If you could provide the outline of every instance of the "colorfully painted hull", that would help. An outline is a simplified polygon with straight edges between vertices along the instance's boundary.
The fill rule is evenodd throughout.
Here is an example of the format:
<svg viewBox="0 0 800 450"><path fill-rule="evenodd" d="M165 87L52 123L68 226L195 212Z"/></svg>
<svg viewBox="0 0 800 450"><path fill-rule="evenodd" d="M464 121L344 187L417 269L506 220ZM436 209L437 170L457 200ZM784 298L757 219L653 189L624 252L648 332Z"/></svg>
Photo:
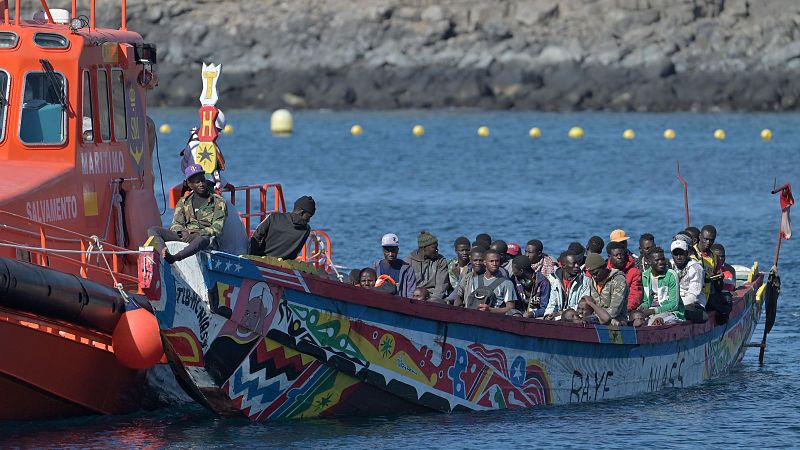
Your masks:
<svg viewBox="0 0 800 450"><path fill-rule="evenodd" d="M599 401L678 387L690 387L724 374L740 361L760 316L761 306L754 297L761 280L739 289L728 324L686 324L646 328L591 326L501 316L414 301L352 287L296 271L212 252L164 268L161 298L155 305L173 369L196 399L221 415L245 416L254 421L359 414L392 414L423 411L487 410Z"/></svg>

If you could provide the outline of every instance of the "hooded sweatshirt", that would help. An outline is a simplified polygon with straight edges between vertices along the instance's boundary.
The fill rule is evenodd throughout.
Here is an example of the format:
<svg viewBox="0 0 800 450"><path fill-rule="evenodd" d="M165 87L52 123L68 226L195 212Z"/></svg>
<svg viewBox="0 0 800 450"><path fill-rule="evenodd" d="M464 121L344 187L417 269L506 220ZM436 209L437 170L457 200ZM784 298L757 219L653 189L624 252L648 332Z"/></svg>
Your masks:
<svg viewBox="0 0 800 450"><path fill-rule="evenodd" d="M306 242L311 230L307 222L303 221L295 221L291 213L271 213L266 218L257 228L251 237L250 246L250 254L258 256L268 256L286 259L295 259Z"/></svg>
<svg viewBox="0 0 800 450"><path fill-rule="evenodd" d="M637 259L633 256L629 254L625 267L621 270L624 274L629 290L627 304L627 311L632 311L638 308L642 301L643 296L642 273L641 269L637 265ZM613 269L610 259L607 266L609 269Z"/></svg>
<svg viewBox="0 0 800 450"><path fill-rule="evenodd" d="M426 288L430 294L431 300L439 300L443 299L450 288L448 265L447 260L442 255L438 254L432 259L426 259L419 248L411 253L406 260L411 266L415 274L417 282L415 286Z"/></svg>

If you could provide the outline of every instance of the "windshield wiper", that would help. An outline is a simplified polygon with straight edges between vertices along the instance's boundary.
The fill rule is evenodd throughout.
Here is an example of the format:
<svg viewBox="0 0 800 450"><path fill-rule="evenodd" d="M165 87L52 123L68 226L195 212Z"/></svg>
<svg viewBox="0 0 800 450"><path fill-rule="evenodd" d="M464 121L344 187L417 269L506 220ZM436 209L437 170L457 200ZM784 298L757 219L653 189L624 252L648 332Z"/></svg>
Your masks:
<svg viewBox="0 0 800 450"><path fill-rule="evenodd" d="M47 77L47 78L58 98L59 102L66 111L68 108L67 102L64 94L63 83L61 86L56 75L56 74L52 65L47 59L40 59L40 63Z"/></svg>

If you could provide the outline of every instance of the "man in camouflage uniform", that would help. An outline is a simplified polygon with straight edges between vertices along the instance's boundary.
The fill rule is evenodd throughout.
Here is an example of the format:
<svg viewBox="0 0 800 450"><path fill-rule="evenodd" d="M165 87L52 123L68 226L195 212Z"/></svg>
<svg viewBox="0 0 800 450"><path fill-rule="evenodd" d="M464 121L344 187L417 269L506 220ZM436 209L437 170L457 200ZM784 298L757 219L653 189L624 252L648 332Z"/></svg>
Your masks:
<svg viewBox="0 0 800 450"><path fill-rule="evenodd" d="M227 211L225 200L219 195L212 192L205 177L204 170L199 164L190 164L184 170L187 184L192 192L187 196L180 199L175 208L173 222L168 229L161 227L151 227L147 233L154 238L160 247L163 258L170 264L188 257L207 248L215 248L216 241L214 238L221 234ZM183 241L189 245L174 255L170 254L166 248L165 241Z"/></svg>

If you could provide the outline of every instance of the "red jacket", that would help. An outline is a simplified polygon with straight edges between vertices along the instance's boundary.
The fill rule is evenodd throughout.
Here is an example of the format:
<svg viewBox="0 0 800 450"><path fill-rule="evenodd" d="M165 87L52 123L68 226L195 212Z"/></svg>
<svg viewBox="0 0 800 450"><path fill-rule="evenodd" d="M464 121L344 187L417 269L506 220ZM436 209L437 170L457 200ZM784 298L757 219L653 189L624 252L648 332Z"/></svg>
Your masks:
<svg viewBox="0 0 800 450"><path fill-rule="evenodd" d="M642 301L643 297L642 274L641 270L637 267L633 256L629 255L626 265L622 270L625 274L626 280L629 290L627 305L627 309L629 312L638 308ZM613 267L609 259L607 266L609 269Z"/></svg>

